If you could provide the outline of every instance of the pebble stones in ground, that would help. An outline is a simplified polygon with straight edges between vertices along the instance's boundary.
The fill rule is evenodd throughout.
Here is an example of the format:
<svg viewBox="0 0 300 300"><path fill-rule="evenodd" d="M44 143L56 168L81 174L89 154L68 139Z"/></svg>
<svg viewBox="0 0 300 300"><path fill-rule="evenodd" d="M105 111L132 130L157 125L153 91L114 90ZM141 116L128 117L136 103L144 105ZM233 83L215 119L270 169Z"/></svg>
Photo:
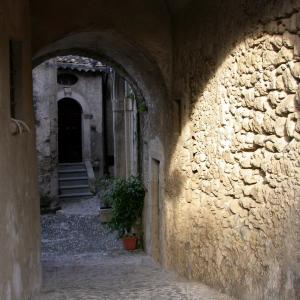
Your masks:
<svg viewBox="0 0 300 300"><path fill-rule="evenodd" d="M51 254L71 254L90 253L107 251L109 250L122 249L122 245L116 234L111 232L107 226L100 223L98 216L91 216L69 215L57 214L55 215L47 215L42 217L42 251L43 255Z"/></svg>
<svg viewBox="0 0 300 300"><path fill-rule="evenodd" d="M47 255L56 254L56 255L65 254L96 253L123 249L121 241L118 238L116 233L111 232L107 225L101 224L99 220L99 209L97 206L97 201L94 199L88 199L78 203L74 202L68 205L64 203L62 211L61 211L56 214L42 215L42 251L43 257L47 257Z"/></svg>

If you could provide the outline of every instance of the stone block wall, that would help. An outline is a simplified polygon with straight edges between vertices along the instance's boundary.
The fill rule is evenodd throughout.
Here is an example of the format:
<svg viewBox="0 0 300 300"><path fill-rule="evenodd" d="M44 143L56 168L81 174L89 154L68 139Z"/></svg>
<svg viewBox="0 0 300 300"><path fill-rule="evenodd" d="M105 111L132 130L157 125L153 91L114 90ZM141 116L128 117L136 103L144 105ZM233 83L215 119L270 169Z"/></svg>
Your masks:
<svg viewBox="0 0 300 300"><path fill-rule="evenodd" d="M39 187L41 206L47 206L58 201L58 189L57 166L58 162L57 143L57 74L56 59L51 59L43 63L33 69L33 95L36 126L36 147L38 164L39 178Z"/></svg>
<svg viewBox="0 0 300 300"><path fill-rule="evenodd" d="M240 299L299 299L300 295L300 215L299 211L300 191L300 7L299 1L279 1L275 3L260 1L230 1L223 3L217 1L198 12L196 3L177 16L177 25L175 57L175 96L181 99L183 111L183 127L170 163L165 213L167 222L166 233L167 241L168 265L191 278L197 278Z"/></svg>

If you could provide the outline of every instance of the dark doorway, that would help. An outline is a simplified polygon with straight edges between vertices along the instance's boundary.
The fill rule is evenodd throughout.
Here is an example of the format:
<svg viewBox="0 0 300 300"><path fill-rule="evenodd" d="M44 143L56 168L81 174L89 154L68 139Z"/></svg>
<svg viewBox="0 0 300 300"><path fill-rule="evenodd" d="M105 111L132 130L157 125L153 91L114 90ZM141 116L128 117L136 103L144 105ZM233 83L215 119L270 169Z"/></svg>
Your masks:
<svg viewBox="0 0 300 300"><path fill-rule="evenodd" d="M58 102L58 147L59 163L65 163L82 162L82 111L80 104L76 101L70 98L64 98Z"/></svg>

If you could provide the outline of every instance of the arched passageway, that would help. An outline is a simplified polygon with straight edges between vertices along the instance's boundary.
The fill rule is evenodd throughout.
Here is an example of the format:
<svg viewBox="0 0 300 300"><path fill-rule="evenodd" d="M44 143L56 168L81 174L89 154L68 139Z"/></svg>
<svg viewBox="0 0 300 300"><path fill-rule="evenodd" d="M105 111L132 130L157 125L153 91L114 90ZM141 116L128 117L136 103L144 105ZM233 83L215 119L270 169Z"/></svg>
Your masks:
<svg viewBox="0 0 300 300"><path fill-rule="evenodd" d="M252 24L244 23L238 15L232 24L227 18L227 25L235 31L236 24L243 23L239 28L242 38L224 34L225 45L217 49L221 36L215 36L214 44L209 43L213 33L203 12L206 32L193 32L185 21L185 16L191 16L197 24L201 3L195 13L192 6L187 8L177 22L185 30L178 29L172 97L176 99L170 99L156 79L163 79L149 64L140 64L139 57L133 58L132 43L127 50L128 57L123 58L122 53L112 52L113 56L131 75L143 65L151 74L137 72L138 82L150 108L144 126L146 139L144 144L147 180L152 184L158 181L148 176L158 160L160 169L155 176L161 178L164 171L168 174L167 180L158 180L161 184L157 206L161 209L160 235L165 237L159 245L161 251L156 251L155 242L152 238L153 228L145 226L147 252L162 255L158 259L164 264L176 267L178 272L211 282L211 278L206 271L211 272L215 286L221 286L235 295L253 295L270 294L294 296L298 291L279 288L281 281L276 279L275 289L261 283L259 288L251 284L251 289L226 265L227 250L225 237L229 231L233 241L236 232L241 249L246 246L248 254L239 256L238 271L245 278L257 276L248 273L250 266L248 259L249 252L256 263L256 274L263 273L266 283L273 278L273 270L289 270L294 282L299 278L298 271L290 270L285 260L280 260L275 246L272 253L276 258L269 263L270 269L265 270L263 264L257 260L256 247L251 248L252 238L265 242L265 233L258 224L263 224L269 228L267 233L270 243L274 242L272 226L258 216L258 212L269 215L269 207L273 209L272 216L278 215L272 202L277 196L287 202L292 202L295 208L289 212L291 224L279 222L280 232L291 232L293 254L299 243L296 226L298 201L297 189L284 174L278 175L277 169L264 171L262 163L272 157L274 162L281 159L280 165L285 163L285 148L294 151L299 139L298 133L287 133L285 126L297 127L293 124L299 117L299 109L295 106L298 78L293 68L297 66L299 45L292 22L296 17L298 9L293 3L282 8L274 6L270 16L264 16L264 10L260 11L264 26L254 27L259 16L252 15ZM108 48L98 45L93 47L89 45L86 49L97 50L105 57L109 57L110 49L115 49L116 40L106 32L97 36ZM157 210L152 200L152 189L149 184L149 207L145 215L146 225L157 220L152 212ZM287 116L284 108L275 108L281 100L274 100L274 95L286 100L281 106L290 105L290 113L294 114L289 120L279 119ZM284 177L287 185L292 185L291 194L280 183L274 191L274 176L279 183ZM206 234L215 237L223 243L207 242ZM62 40L52 44L57 51L65 44ZM235 251L230 249L230 261L235 262ZM228 273L235 283L226 286ZM205 11L210 16L214 7L212 3ZM260 204L256 208L248 206L253 200ZM241 284L243 292L236 291L237 281ZM246 15L257 8L245 7ZM220 264L220 272L213 272L216 265ZM280 252L284 255L286 250L283 242ZM193 47L194 40L190 38L190 33L197 42L197 47ZM281 11L278 22L276 16L275 10ZM187 250L194 249L196 254L191 256ZM173 254L166 257L165 247ZM296 256L291 256L288 261L295 261ZM211 260L210 255L217 257L217 261ZM276 133L275 124L281 128ZM215 31L220 30L215 23ZM292 163L287 163L292 171ZM164 195L165 187L169 192ZM266 255L263 261L269 261ZM169 116L174 122L169 123ZM203 236L196 238L200 232ZM181 47L187 44L191 47Z"/></svg>
<svg viewBox="0 0 300 300"><path fill-rule="evenodd" d="M0 57L1 104L0 167L1 200L0 236L6 246L1 248L0 289L4 299L26 299L39 289L39 212L35 170L34 135L27 132L34 127L30 78L32 50L35 64L68 49L71 53L89 55L114 65L132 84L147 103L148 111L141 116L141 133L140 153L147 190L144 215L145 247L148 253L157 253L162 264L188 277L197 279L242 299L298 299L300 294L299 240L299 166L300 120L299 116L300 4L298 0L238 0L234 1L158 0L148 1L90 0L84 7L80 1L57 0L50 1L28 0L5 0L0 2L0 20L2 27ZM158 233L161 238L153 243L153 235ZM22 120L27 126L13 119L13 115ZM20 74L14 76L13 70L19 70ZM159 225L151 229L154 220ZM17 102L14 95L22 95ZM161 222L156 218L158 209ZM17 106L10 111L10 104ZM23 68L13 67L20 64Z"/></svg>
<svg viewBox="0 0 300 300"><path fill-rule="evenodd" d="M165 229L163 220L165 211L162 205L164 197L164 176L166 168L165 154L173 149L173 141L177 139L178 126L171 123L173 104L170 100L169 79L166 79L165 69L161 69L157 62L149 53L133 43L124 36L113 30L104 30L73 33L38 49L35 53L33 59L33 65L35 66L48 59L61 55L77 55L90 57L100 61L114 68L132 87L137 97L137 108L139 112L139 133L140 139L135 160L140 167L139 174L144 178L144 182L156 182L158 178L152 178L152 169L156 161L159 165L159 169L156 175L160 178L157 190L160 196L158 201L153 204L151 200L151 192L147 193L145 203L145 211L143 221L144 231L144 245L147 253L160 253L156 259L165 265L167 264L164 239L155 242L157 232L152 227L152 223L159 228L160 235L164 236ZM116 103L115 111L123 110L128 104L117 103L118 95L114 90L112 97ZM119 153L119 159L123 160L122 156L127 155L126 145L124 150ZM161 209L159 220L152 211ZM121 123L117 130L125 130ZM118 166L116 158L113 165ZM122 143L123 138L116 143ZM157 226L158 222L163 226ZM162 248L159 252L157 248ZM181 189L181 185L177 186Z"/></svg>
<svg viewBox="0 0 300 300"><path fill-rule="evenodd" d="M141 250L133 254L124 253L121 241L100 222L97 205L100 200L96 197L69 199L65 189L75 188L80 189L85 188L82 181L82 165L77 163L82 159L82 117L88 105L91 113L86 115L96 128L97 113L95 108L108 100L94 94L88 79L84 82L87 87L87 99L78 96L78 86L74 84L65 84L59 88L50 81L57 78L49 76L50 71L55 73L60 57L49 61L36 68L34 72L35 109L37 120L40 120L40 114L50 122L55 122L56 115L50 114L50 110L39 109L44 99L53 99L49 106L57 104L58 146L58 165L59 181L60 194L65 200L60 202L61 208L57 214L45 214L41 215L42 231L42 256L43 282L41 292L38 297L43 300L59 300L66 297L71 299L77 297L83 299L94 297L110 299L124 298L123 291L125 285L129 291L125 297L132 299L159 297L165 297L175 299L180 299L187 296L186 290L190 289L204 297L213 297L221 300L229 298L199 284L189 283L184 280L178 280L174 274L162 272ZM137 151L131 147L139 138L133 136L134 126L138 120L134 92L127 83L115 74L112 91L114 95L113 108L114 129L111 138L117 135L117 142L115 146L121 154L122 159L129 168L122 176L136 175L135 160L139 160ZM160 196L159 181L160 165L156 162L161 158L160 154L151 153L157 159L151 163L153 184L152 196L156 198L156 209L152 214L156 221L152 234L159 236L159 200ZM159 261L161 256L160 252L159 237L152 246L154 258ZM44 90L38 91L38 82L46 78L48 87L47 98L43 96ZM37 143L38 147L45 139L45 134L41 133L40 122L37 122ZM144 287L137 292L134 288L137 279ZM56 137L54 132L49 129L49 141ZM84 79L78 74L77 80L79 87ZM76 186L72 185L73 180L80 181L80 185ZM124 142L122 136L124 131L124 136L132 136ZM66 91L71 97L61 97ZM56 273L55 279L51 275L54 268ZM53 93L58 96L58 101L51 96ZM49 163L48 150L46 156L47 166ZM102 84L102 88L107 91L109 87ZM173 289L174 284L181 287L177 290ZM75 56L70 56L76 61L81 59ZM78 170L81 175L81 179L76 177ZM46 67L52 64L54 68L50 70ZM124 272L133 275L124 277ZM86 130L92 130L89 123ZM43 163L39 158L39 168ZM110 282L114 282L113 289ZM101 193L99 195L101 203ZM151 291L155 285L155 290ZM130 99L125 98L129 95Z"/></svg>
<svg viewBox="0 0 300 300"><path fill-rule="evenodd" d="M65 98L58 101L58 147L59 163L67 163L82 162L82 109L79 103L73 99L69 98Z"/></svg>

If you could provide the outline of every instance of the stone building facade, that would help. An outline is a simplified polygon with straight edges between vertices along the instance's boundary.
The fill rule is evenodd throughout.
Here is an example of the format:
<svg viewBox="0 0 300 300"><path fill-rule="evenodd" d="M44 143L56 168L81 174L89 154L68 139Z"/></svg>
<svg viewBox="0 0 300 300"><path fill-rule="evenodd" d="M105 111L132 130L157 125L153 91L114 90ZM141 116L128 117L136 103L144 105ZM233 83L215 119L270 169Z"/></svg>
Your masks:
<svg viewBox="0 0 300 300"><path fill-rule="evenodd" d="M106 176L129 176L137 173L137 114L135 96L129 84L116 73L112 68L104 66L98 61L88 58L70 55L58 57L48 60L33 69L33 92L36 122L36 142L39 170L39 186L42 205L49 205L56 202L60 193L58 181L58 166L63 163L70 163L87 162L87 169L91 165L92 180ZM60 110L64 109L67 104L66 111L64 124L60 123ZM76 102L80 108L80 115L77 121L73 111L76 107ZM73 131L67 130L64 137L64 127L73 127L78 127L74 137ZM71 119L67 119L69 114ZM77 154L75 149L78 147Z"/></svg>

